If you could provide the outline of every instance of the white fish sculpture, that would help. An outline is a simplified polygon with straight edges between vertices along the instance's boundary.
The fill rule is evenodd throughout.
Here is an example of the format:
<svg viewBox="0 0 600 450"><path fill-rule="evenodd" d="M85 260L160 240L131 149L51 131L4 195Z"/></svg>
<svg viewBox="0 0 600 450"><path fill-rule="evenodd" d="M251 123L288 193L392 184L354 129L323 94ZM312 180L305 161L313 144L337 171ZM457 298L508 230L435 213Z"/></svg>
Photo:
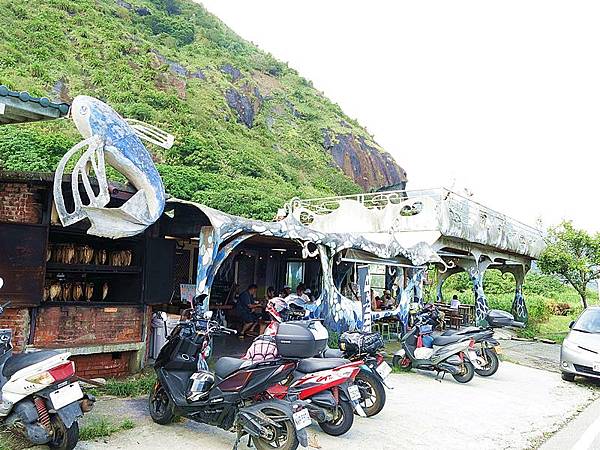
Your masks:
<svg viewBox="0 0 600 450"><path fill-rule="evenodd" d="M115 239L137 235L160 218L164 208L165 194L163 183L149 153L143 144L142 139L168 149L174 144L174 137L153 126L134 120L124 119L109 106L101 101L90 96L77 96L72 103L70 115L84 140L77 144L64 155L58 165L54 180L54 197L57 213L63 225L67 226L87 218L91 224L88 234ZM138 191L119 208L109 208L110 195L107 182L105 162L124 175ZM71 188L74 205L74 211L67 211L63 194L63 176L68 161L79 152L83 152L77 161L71 174ZM92 187L88 175L92 169L98 183L97 194ZM79 189L80 180L90 201L84 205Z"/></svg>

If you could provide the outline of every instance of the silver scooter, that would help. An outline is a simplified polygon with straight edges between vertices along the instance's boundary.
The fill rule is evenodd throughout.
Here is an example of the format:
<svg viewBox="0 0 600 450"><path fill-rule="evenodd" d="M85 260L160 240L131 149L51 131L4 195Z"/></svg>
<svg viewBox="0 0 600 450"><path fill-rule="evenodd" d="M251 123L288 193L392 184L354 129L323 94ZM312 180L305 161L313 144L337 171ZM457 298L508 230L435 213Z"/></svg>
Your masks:
<svg viewBox="0 0 600 450"><path fill-rule="evenodd" d="M469 350L474 346L474 341L468 336L458 340L455 336L449 337L439 336L433 339L433 348L418 347L418 338L428 333L421 328L430 328L430 326L416 323L412 330L401 338L402 348L393 355L393 366L408 369L412 368L437 372L437 379L443 378L446 373L450 373L457 382L464 383L470 382L474 375L474 367L469 358Z"/></svg>

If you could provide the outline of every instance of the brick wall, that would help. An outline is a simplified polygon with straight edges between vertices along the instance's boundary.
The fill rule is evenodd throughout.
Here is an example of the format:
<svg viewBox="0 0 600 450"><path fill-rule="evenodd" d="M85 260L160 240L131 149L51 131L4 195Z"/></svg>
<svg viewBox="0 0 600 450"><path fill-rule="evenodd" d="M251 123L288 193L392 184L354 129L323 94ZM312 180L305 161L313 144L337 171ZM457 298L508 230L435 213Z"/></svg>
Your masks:
<svg viewBox="0 0 600 450"><path fill-rule="evenodd" d="M98 377L109 378L117 378L125 376L129 374L129 363L134 352L119 352L115 353L107 353L87 355L73 356L70 358L75 362L76 374L81 377L89 379Z"/></svg>
<svg viewBox="0 0 600 450"><path fill-rule="evenodd" d="M116 306L112 308L105 308L81 306L45 306L40 308L37 316L34 343L34 347L61 348L94 345L140 342L142 338L143 307L129 306Z"/></svg>
<svg viewBox="0 0 600 450"><path fill-rule="evenodd" d="M28 308L20 309L10 309L6 309L0 317L0 328L10 328L13 333L12 343L15 352L20 352L24 350L29 335L30 323L30 316Z"/></svg>
<svg viewBox="0 0 600 450"><path fill-rule="evenodd" d="M31 223L40 223L42 215L42 207L37 190L24 183L0 183L0 221L10 222Z"/></svg>

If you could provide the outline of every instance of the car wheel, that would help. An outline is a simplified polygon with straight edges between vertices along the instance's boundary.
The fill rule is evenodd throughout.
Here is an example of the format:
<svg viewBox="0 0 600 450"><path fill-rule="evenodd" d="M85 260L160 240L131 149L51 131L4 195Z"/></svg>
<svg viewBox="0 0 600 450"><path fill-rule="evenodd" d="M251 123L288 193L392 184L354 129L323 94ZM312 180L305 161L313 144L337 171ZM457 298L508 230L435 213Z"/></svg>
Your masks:
<svg viewBox="0 0 600 450"><path fill-rule="evenodd" d="M562 371L561 376L562 380L573 382L575 379L575 375L571 373L563 372Z"/></svg>

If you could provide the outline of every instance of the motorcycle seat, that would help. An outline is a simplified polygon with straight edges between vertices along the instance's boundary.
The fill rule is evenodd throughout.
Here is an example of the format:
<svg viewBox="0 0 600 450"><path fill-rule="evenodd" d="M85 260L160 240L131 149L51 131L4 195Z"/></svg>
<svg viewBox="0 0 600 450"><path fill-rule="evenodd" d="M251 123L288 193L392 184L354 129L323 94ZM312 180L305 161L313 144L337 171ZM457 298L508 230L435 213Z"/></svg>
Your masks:
<svg viewBox="0 0 600 450"><path fill-rule="evenodd" d="M448 336L438 336L433 339L433 346L444 346L470 339L470 336L466 335L455 334Z"/></svg>
<svg viewBox="0 0 600 450"><path fill-rule="evenodd" d="M2 370L2 374L6 379L10 379L10 377L20 370L28 366L33 365L63 353L58 351L49 350L47 351L41 351L17 354L10 357L5 363Z"/></svg>
<svg viewBox="0 0 600 450"><path fill-rule="evenodd" d="M480 327L472 326L468 326L470 327L466 327L459 330L447 330L441 335L445 336L458 335L463 335L475 333L482 331L485 331L485 329Z"/></svg>
<svg viewBox="0 0 600 450"><path fill-rule="evenodd" d="M334 368L346 364L350 363L350 361L346 359L340 358L308 358L300 360L297 367L297 371L304 373L311 373Z"/></svg>
<svg viewBox="0 0 600 450"><path fill-rule="evenodd" d="M217 360L215 367L215 374L222 379L225 378L234 372L240 369L244 364L249 365L251 364L251 361L237 358L229 357L222 357Z"/></svg>
<svg viewBox="0 0 600 450"><path fill-rule="evenodd" d="M344 358L344 354L341 350L337 349L332 349L328 348L323 352L323 357L328 358Z"/></svg>

